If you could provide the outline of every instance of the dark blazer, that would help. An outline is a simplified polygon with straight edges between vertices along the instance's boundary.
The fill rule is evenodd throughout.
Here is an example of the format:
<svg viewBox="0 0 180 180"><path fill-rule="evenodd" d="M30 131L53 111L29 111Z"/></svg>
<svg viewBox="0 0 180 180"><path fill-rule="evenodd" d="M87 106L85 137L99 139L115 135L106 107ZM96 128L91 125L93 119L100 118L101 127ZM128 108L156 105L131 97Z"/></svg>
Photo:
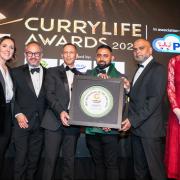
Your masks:
<svg viewBox="0 0 180 180"><path fill-rule="evenodd" d="M8 126L6 121L6 103L5 90L6 92L5 87L5 82L2 74L0 70L0 133L3 133L4 131L5 126ZM14 97L13 97L10 103L11 103L11 114L13 114L14 104ZM11 70L9 67L8 70L10 74L10 76L12 76L11 74Z"/></svg>
<svg viewBox="0 0 180 180"><path fill-rule="evenodd" d="M66 111L68 110L69 98L69 89L68 82L66 74L66 72L63 65L62 65L58 67L49 68L47 71L45 81L46 92L46 96L48 103L49 108L47 110L44 117L42 122L41 127L54 131L59 130L57 129L61 128L66 132L64 133L70 134L79 133L79 127L76 126L64 127L61 122L60 118L60 114L62 111ZM74 74L79 75L80 75L83 74L78 71Z"/></svg>
<svg viewBox="0 0 180 180"><path fill-rule="evenodd" d="M5 84L1 71L0 72L0 133L4 132L3 131L4 123L5 119L6 105L5 94L4 92L5 88Z"/></svg>
<svg viewBox="0 0 180 180"><path fill-rule="evenodd" d="M160 137L165 136L165 121L163 120L162 109L163 102L166 89L166 81L167 77L165 68L160 64L158 63L153 59L145 68L135 83L134 86L131 87L130 96L129 111L128 116L130 121L132 125L132 133L133 133L138 136L143 137Z"/></svg>
<svg viewBox="0 0 180 180"><path fill-rule="evenodd" d="M38 115L40 120L41 120L44 114L46 106L45 96L44 79L46 71L44 67L43 70L43 81L40 92L38 98L36 95L31 78L28 65L27 64L16 68L12 69L12 76L14 84L15 92L14 115L15 114L21 113L25 114L29 121L29 127L32 127L34 123L34 116L37 115ZM19 127L19 126L16 120L15 121L15 127Z"/></svg>

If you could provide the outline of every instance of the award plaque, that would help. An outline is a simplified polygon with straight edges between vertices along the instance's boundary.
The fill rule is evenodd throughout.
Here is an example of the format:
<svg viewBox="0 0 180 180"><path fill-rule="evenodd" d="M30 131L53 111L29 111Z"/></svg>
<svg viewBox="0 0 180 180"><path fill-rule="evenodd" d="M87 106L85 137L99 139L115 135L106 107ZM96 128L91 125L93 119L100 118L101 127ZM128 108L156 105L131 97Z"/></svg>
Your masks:
<svg viewBox="0 0 180 180"><path fill-rule="evenodd" d="M121 128L122 115L123 103L123 97L124 93L123 82L120 78L115 78L103 79L98 77L84 76L75 76L74 79L71 100L70 109L69 113L70 117L69 124L74 125L84 126L97 127L105 127L119 129Z"/></svg>

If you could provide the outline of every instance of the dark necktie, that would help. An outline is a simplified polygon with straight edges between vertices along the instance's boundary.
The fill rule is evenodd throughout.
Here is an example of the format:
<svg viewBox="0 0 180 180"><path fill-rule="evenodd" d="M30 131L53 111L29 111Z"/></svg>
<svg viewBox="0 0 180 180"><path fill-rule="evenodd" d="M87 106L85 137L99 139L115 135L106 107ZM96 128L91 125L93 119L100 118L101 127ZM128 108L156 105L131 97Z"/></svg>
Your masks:
<svg viewBox="0 0 180 180"><path fill-rule="evenodd" d="M70 71L74 73L75 74L77 74L77 72L76 68L71 68L68 66L66 66L65 70L68 71Z"/></svg>
<svg viewBox="0 0 180 180"><path fill-rule="evenodd" d="M40 72L40 68L33 68L30 70L33 75L34 73L35 72L39 73Z"/></svg>

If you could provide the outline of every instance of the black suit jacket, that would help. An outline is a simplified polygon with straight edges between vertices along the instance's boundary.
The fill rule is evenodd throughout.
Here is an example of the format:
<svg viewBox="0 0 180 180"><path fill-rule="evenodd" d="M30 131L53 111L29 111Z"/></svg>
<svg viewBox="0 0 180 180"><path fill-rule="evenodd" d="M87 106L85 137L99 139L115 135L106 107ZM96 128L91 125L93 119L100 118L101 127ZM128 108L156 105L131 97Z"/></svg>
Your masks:
<svg viewBox="0 0 180 180"><path fill-rule="evenodd" d="M4 123L5 119L6 105L5 94L4 90L5 88L5 84L1 71L0 72L0 133L4 132L3 131Z"/></svg>
<svg viewBox="0 0 180 180"><path fill-rule="evenodd" d="M0 70L0 133L3 133L4 128L6 125L6 103L5 90L6 92L5 87L5 82L2 74ZM13 115L14 103L14 97L13 97L10 103L11 103L11 112ZM11 70L12 69L8 68L10 75L11 77Z"/></svg>
<svg viewBox="0 0 180 180"><path fill-rule="evenodd" d="M63 65L62 65L58 67L49 68L47 71L45 81L46 92L46 96L48 103L49 108L47 110L44 117L41 125L43 128L55 131L61 128L68 134L72 134L79 133L80 129L80 128L76 126L64 127L61 122L60 117L60 113L63 111L67 111L69 102L69 89L68 82L66 74L66 72ZM83 73L81 73L77 71L75 75L79 75Z"/></svg>
<svg viewBox="0 0 180 180"><path fill-rule="evenodd" d="M163 104L164 96L166 89L166 78L167 80L166 72L165 68L160 64L158 63L153 59L145 68L135 83L131 88L130 95L129 111L128 116L130 121L132 125L132 132L136 135L142 137L160 137L165 136L165 122L163 118L162 106Z"/></svg>
<svg viewBox="0 0 180 180"><path fill-rule="evenodd" d="M19 113L21 113L25 114L28 120L29 128L31 128L35 122L34 123L35 118L34 117L38 115L40 120L41 120L44 114L46 106L45 94L44 81L45 73L46 71L44 67L43 70L43 79L41 88L38 98L36 95L31 78L28 65L26 64L27 65L23 65L12 70L12 76L14 84L15 94L14 113L15 115ZM19 126L16 119L15 122L15 127L19 127Z"/></svg>

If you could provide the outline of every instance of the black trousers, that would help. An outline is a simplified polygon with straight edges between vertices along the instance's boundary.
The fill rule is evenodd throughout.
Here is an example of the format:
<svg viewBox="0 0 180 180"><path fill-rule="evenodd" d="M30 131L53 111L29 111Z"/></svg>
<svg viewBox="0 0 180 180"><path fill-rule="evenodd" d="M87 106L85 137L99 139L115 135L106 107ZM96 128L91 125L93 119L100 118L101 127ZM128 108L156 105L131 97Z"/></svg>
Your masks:
<svg viewBox="0 0 180 180"><path fill-rule="evenodd" d="M11 105L9 102L7 105L6 103L6 108L4 124L3 123L2 133L0 135L0 180L2 177L3 171L5 171L5 169L3 169L4 165L4 160L5 154L8 148L10 142L12 129L12 120Z"/></svg>
<svg viewBox="0 0 180 180"><path fill-rule="evenodd" d="M55 172L57 160L59 156L60 150L62 147L62 155L63 159L62 170L62 175L61 179L64 180L73 180L74 178L74 171L75 155L77 143L79 137L79 133L73 134L67 134L61 129L56 130L58 131L53 131L45 129L45 160L43 172L43 180L54 180L55 178Z"/></svg>
<svg viewBox="0 0 180 180"><path fill-rule="evenodd" d="M86 138L87 146L92 156L95 166L95 172L96 180L119 180L118 158L118 135L111 135L98 134L94 135L86 135Z"/></svg>
<svg viewBox="0 0 180 180"><path fill-rule="evenodd" d="M16 127L14 130L14 136L15 150L14 179L17 180L33 180L35 179L35 175L37 171L38 167L39 160L41 156L41 153L43 141L43 129L39 127L39 119L37 119L37 124L32 127L29 129L24 129Z"/></svg>
<svg viewBox="0 0 180 180"><path fill-rule="evenodd" d="M134 160L134 171L136 180L150 180L148 179L155 180L166 180L165 170L163 161L164 157L163 148L164 148L163 139L161 138L143 138L138 136L132 135L133 158Z"/></svg>

